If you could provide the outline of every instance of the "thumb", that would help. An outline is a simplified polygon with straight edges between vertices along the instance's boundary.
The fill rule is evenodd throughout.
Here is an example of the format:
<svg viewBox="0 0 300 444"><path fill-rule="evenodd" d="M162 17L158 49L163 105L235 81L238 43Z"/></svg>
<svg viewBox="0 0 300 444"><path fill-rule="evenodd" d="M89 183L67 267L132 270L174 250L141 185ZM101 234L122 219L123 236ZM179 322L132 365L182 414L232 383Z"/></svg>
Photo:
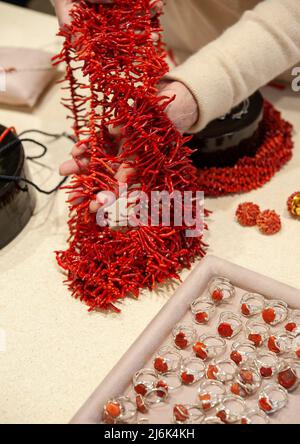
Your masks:
<svg viewBox="0 0 300 444"><path fill-rule="evenodd" d="M54 0L54 3L56 14L58 18L59 24L61 27L65 25L69 25L71 21L70 14L70 12L74 4L74 0Z"/></svg>

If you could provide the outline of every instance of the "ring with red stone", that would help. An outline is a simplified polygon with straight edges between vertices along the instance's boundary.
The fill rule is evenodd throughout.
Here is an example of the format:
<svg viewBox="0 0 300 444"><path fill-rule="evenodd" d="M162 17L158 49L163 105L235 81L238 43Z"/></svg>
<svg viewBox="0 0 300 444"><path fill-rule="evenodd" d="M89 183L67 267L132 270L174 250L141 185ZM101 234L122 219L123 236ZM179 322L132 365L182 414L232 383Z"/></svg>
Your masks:
<svg viewBox="0 0 300 444"><path fill-rule="evenodd" d="M123 408L120 402L116 399L112 399L105 404L103 408L102 417L102 421L107 424L117 424Z"/></svg>
<svg viewBox="0 0 300 444"><path fill-rule="evenodd" d="M265 306L265 301L264 297L258 294L254 293L245 293L241 299L240 304L240 310L243 316L247 317L251 317L256 315L259 313L261 313Z"/></svg>
<svg viewBox="0 0 300 444"><path fill-rule="evenodd" d="M277 372L279 364L279 362L277 356L273 353L265 351L259 352L255 360L255 364L262 378L266 378L265 379L273 377Z"/></svg>
<svg viewBox="0 0 300 444"><path fill-rule="evenodd" d="M189 347L194 341L196 336L196 331L192 326L181 324L177 324L179 325L176 325L172 332L175 347L179 349L185 349Z"/></svg>
<svg viewBox="0 0 300 444"><path fill-rule="evenodd" d="M166 401L169 395L169 389L167 385L164 381L158 381L156 385L156 387L149 391L147 393L144 398L146 403L149 407L159 404Z"/></svg>
<svg viewBox="0 0 300 444"><path fill-rule="evenodd" d="M189 404L176 404L173 409L173 422L176 424L199 424L203 422L204 416L203 412L201 411L197 405Z"/></svg>
<svg viewBox="0 0 300 444"><path fill-rule="evenodd" d="M210 425L224 425L224 424L221 420L221 419L216 416L208 416L203 420L203 424Z"/></svg>
<svg viewBox="0 0 300 444"><path fill-rule="evenodd" d="M216 305L218 305L222 303L227 302L235 296L235 289L234 287L227 278L221 277L217 277L212 280L209 285L208 291L211 299Z"/></svg>
<svg viewBox="0 0 300 444"><path fill-rule="evenodd" d="M253 366L246 366L239 368L237 376L233 383L231 385L230 389L233 394L243 397L243 398L249 396L253 395L259 389L261 385L262 379L257 369Z"/></svg>
<svg viewBox="0 0 300 444"><path fill-rule="evenodd" d="M161 376L161 377L157 382L155 387L159 389L161 388L169 393L174 391L182 387L182 382L180 374L180 372L169 372L167 373ZM163 397L163 393L161 393L162 398ZM159 397L159 392L158 395Z"/></svg>
<svg viewBox="0 0 300 444"><path fill-rule="evenodd" d="M216 416L225 424L232 424L237 422L241 420L244 415L246 410L246 406L245 402L241 397L233 395L229 395L224 397L220 404L217 408Z"/></svg>
<svg viewBox="0 0 300 444"><path fill-rule="evenodd" d="M186 358L182 363L181 369L180 372L181 381L183 385L191 385L197 382L204 376L205 372L205 364L197 358Z"/></svg>
<svg viewBox="0 0 300 444"><path fill-rule="evenodd" d="M249 320L246 324L245 328L246 334L247 339L255 345L255 347L261 347L266 339L267 339L270 333L270 330L268 326L264 323L254 320Z"/></svg>
<svg viewBox="0 0 300 444"><path fill-rule="evenodd" d="M287 318L288 314L288 306L284 301L276 300L270 300L262 311L262 317L265 322L270 325L273 326L277 325L282 322Z"/></svg>
<svg viewBox="0 0 300 444"><path fill-rule="evenodd" d="M256 409L252 409L247 411L246 411L244 416L241 419L240 424L245 424L243 425L250 424L269 424L270 421L268 416L261 410Z"/></svg>
<svg viewBox="0 0 300 444"><path fill-rule="evenodd" d="M143 396L139 394L137 395L135 399L136 405L138 412L145 414L147 414L152 406L165 402L168 396L168 389L163 385L159 386L159 382L158 380L157 387L147 391L147 393Z"/></svg>
<svg viewBox="0 0 300 444"><path fill-rule="evenodd" d="M136 393L145 396L148 391L153 389L157 381L157 375L155 371L152 369L146 368L140 370L136 372L133 378L133 387Z"/></svg>
<svg viewBox="0 0 300 444"><path fill-rule="evenodd" d="M285 328L286 331L293 336L297 336L300 335L300 310L292 310L290 314L289 319L286 321Z"/></svg>
<svg viewBox="0 0 300 444"><path fill-rule="evenodd" d="M237 367L232 361L228 359L223 359L225 360L213 361L207 365L206 372L206 378L212 380L216 380L223 383L231 381L234 379L237 373Z"/></svg>
<svg viewBox="0 0 300 444"><path fill-rule="evenodd" d="M300 359L300 335L297 336L297 337L293 339L291 347L291 353L292 357L296 359Z"/></svg>
<svg viewBox="0 0 300 444"><path fill-rule="evenodd" d="M217 406L221 401L226 392L226 388L224 384L218 381L210 380L206 380L208 381L203 381L198 389L198 399L200 408L205 412L210 410Z"/></svg>
<svg viewBox="0 0 300 444"><path fill-rule="evenodd" d="M232 312L223 312L220 316L217 330L219 334L222 338L231 339L239 334L242 329L243 324L242 323L240 316Z"/></svg>
<svg viewBox="0 0 300 444"><path fill-rule="evenodd" d="M102 419L104 423L111 424L125 424L131 421L136 418L137 412L136 404L129 398L125 396L120 396L120 397L113 399L109 401L104 405Z"/></svg>
<svg viewBox="0 0 300 444"><path fill-rule="evenodd" d="M248 362L252 362L255 358L256 354L256 348L252 341L246 340L245 340L241 342L234 342L232 345L232 350L230 355L230 359L238 366L244 364Z"/></svg>
<svg viewBox="0 0 300 444"><path fill-rule="evenodd" d="M203 324L207 324L211 319L215 311L216 306L214 302L213 301L201 298L197 298L199 299L194 300L191 305L191 311L193 315L193 319L195 323L203 325Z"/></svg>
<svg viewBox="0 0 300 444"><path fill-rule="evenodd" d="M172 347L164 346L158 352L155 356L153 363L154 368L158 374L165 374L171 372L175 372L180 369L182 359L180 354Z"/></svg>
<svg viewBox="0 0 300 444"><path fill-rule="evenodd" d="M276 412L280 410L286 406L288 401L288 392L284 388L277 384L269 384L262 390L259 396L258 404L259 408L267 414L271 414Z"/></svg>
<svg viewBox="0 0 300 444"><path fill-rule="evenodd" d="M268 349L272 352L276 354L282 354L290 352L292 348L292 338L285 332L281 333L279 332L269 336L267 344Z"/></svg>
<svg viewBox="0 0 300 444"><path fill-rule="evenodd" d="M205 361L209 359L215 358L223 354L226 350L226 341L218 336L214 335L204 334L199 337L199 341L193 345L193 352L195 353L196 357L201 359L201 360Z"/></svg>
<svg viewBox="0 0 300 444"><path fill-rule="evenodd" d="M277 383L288 391L292 391L298 387L300 380L300 362L298 362L294 360L287 360L289 361L281 362L277 376Z"/></svg>

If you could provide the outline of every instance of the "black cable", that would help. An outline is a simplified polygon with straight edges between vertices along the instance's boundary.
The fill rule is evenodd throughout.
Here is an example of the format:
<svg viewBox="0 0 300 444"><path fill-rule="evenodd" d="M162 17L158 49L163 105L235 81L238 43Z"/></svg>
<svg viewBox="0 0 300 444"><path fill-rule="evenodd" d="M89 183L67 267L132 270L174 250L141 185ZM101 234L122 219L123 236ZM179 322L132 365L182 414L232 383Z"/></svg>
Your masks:
<svg viewBox="0 0 300 444"><path fill-rule="evenodd" d="M74 138L66 133L55 134L33 129L29 129L19 134L15 140L1 147L0 148L0 156L4 152L17 146L21 143L28 142L32 143L42 148L43 150L42 154L35 156L28 156L25 158L31 161L38 159L40 159L46 155L48 148L43 144L33 139L27 138L23 139L19 138L26 134L31 133L36 133L47 137L51 137L57 140L63 137L75 142ZM67 181L68 177L66 177L60 181L60 183L53 189L48 191L42 189L37 185L33 182L23 177L19 176L0 175L0 181L13 182L24 182L34 187L38 191L43 194L49 195L59 190L63 184Z"/></svg>
<svg viewBox="0 0 300 444"><path fill-rule="evenodd" d="M42 189L37 185L33 182L27 179L20 176L10 176L0 175L0 181L19 182L24 182L32 186L38 191L43 194L49 195L52 194L60 189L63 184L67 181L68 177L65 177L54 189L47 191Z"/></svg>

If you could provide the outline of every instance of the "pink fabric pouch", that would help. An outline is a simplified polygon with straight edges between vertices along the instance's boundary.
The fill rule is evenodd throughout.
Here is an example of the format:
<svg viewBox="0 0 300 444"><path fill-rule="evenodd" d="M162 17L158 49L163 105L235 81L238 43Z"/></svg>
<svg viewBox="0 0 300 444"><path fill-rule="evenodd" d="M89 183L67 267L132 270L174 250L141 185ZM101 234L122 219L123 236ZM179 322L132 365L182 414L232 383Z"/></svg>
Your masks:
<svg viewBox="0 0 300 444"><path fill-rule="evenodd" d="M41 50L15 47L0 47L0 104L19 106L24 106L33 107L37 102L40 96L56 76L58 72L52 67L51 60L51 54Z"/></svg>

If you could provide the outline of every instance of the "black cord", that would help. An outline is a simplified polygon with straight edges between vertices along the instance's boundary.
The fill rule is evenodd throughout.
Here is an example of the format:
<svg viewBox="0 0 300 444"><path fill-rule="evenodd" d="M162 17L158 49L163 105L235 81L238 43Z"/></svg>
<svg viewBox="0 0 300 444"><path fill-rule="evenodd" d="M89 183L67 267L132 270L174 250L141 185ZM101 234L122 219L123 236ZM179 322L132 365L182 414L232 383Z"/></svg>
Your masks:
<svg viewBox="0 0 300 444"><path fill-rule="evenodd" d="M65 138L74 143L75 142L74 138L66 133L56 134L45 132L40 130L32 129L24 131L17 136L18 138L11 142L1 147L0 148L0 155L9 149L11 149L17 146L21 143L28 142L32 143L42 148L43 152L39 155L35 156L28 156L25 158L31 161L38 159L40 159L46 155L48 148L43 144L33 139L27 138L21 139L22 136L29 133L36 133L47 137L51 137L57 140L61 138ZM63 184L67 181L68 177L66 177L60 181L60 183L53 189L48 191L42 189L37 185L33 182L25 178L20 176L16 176L0 175L0 181L13 182L24 182L34 187L38 191L43 194L49 195L59 190Z"/></svg>
<svg viewBox="0 0 300 444"><path fill-rule="evenodd" d="M0 175L0 181L17 182L24 182L32 186L39 192L43 194L50 195L59 190L63 184L67 181L68 177L65 177L54 189L47 191L42 189L37 185L31 181L27 179L20 176L10 176Z"/></svg>

